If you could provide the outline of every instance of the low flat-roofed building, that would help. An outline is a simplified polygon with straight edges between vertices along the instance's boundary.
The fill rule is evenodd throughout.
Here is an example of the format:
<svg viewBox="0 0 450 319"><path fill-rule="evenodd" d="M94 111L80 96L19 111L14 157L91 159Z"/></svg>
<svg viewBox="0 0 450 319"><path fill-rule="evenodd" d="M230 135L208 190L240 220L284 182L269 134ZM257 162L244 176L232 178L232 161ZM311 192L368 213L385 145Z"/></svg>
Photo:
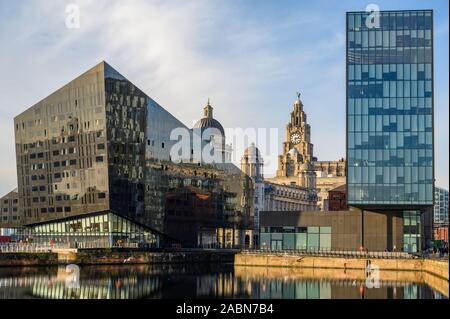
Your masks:
<svg viewBox="0 0 450 319"><path fill-rule="evenodd" d="M72 216L25 225L28 229L30 235L29 240L34 243L48 245L62 245L77 248L158 248L175 243L176 241L158 231L132 220L126 216L122 216L110 210L105 210L76 216Z"/></svg>
<svg viewBox="0 0 450 319"><path fill-rule="evenodd" d="M273 212L265 211L260 214L260 237L262 249L277 250L307 250L311 251L350 250L359 250L361 246L370 251L415 251L419 247L409 237L410 228L419 224L417 218L412 222L408 219L408 225L404 226L404 221L402 212L380 213L365 210L363 215L360 210L351 208L345 211L311 211ZM362 232L362 222L364 227ZM407 245L416 245L412 247Z"/></svg>

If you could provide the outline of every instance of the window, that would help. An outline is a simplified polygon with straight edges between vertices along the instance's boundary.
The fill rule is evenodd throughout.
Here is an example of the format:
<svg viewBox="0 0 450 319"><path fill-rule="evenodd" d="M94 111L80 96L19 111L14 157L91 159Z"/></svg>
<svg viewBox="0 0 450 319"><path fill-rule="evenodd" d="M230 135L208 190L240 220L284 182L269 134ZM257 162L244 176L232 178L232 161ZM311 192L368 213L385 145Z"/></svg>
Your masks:
<svg viewBox="0 0 450 319"><path fill-rule="evenodd" d="M103 162L103 156L97 156L96 158L96 162Z"/></svg>

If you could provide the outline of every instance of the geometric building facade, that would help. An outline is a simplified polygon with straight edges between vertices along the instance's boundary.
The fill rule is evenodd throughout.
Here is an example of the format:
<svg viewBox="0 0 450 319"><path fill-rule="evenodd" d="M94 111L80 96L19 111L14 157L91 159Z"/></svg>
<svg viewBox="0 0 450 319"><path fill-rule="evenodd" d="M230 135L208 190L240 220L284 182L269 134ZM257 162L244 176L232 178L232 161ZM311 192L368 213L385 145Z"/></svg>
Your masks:
<svg viewBox="0 0 450 319"><path fill-rule="evenodd" d="M24 214L23 224L32 224L98 212L109 211L162 233L170 229L168 222L191 226L197 238L188 240L190 246L201 245L204 235L209 238L208 245L243 245L252 223L251 180L232 164L210 165L192 162L193 150L177 164L172 161L171 150L178 140L171 140L171 133L176 128L188 131L192 139L193 132L104 61L97 65L38 103L14 118L17 163L19 208ZM179 211L182 200L190 200L195 209L188 213ZM196 210L207 212L211 219L204 225ZM176 238L180 233L171 236L183 243L184 238Z"/></svg>
<svg viewBox="0 0 450 319"><path fill-rule="evenodd" d="M433 109L433 12L429 10L409 10L405 11L383 11L378 13L358 12L347 12L347 172L348 201L350 206L374 209L382 211L405 211L409 219L412 214L428 213L434 204ZM416 234L414 246L419 248L431 238L429 229L425 227L421 234ZM429 222L422 218L423 226ZM405 233L405 242L410 240Z"/></svg>

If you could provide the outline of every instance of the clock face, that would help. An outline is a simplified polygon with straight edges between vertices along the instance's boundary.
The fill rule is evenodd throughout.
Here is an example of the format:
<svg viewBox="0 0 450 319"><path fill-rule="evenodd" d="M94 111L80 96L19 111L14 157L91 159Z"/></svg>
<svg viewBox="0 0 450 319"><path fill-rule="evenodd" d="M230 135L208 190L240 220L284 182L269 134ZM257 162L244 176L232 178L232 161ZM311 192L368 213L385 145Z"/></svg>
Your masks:
<svg viewBox="0 0 450 319"><path fill-rule="evenodd" d="M295 145L299 144L301 141L301 137L299 133L297 132L295 133L293 133L290 138L292 144L293 143Z"/></svg>

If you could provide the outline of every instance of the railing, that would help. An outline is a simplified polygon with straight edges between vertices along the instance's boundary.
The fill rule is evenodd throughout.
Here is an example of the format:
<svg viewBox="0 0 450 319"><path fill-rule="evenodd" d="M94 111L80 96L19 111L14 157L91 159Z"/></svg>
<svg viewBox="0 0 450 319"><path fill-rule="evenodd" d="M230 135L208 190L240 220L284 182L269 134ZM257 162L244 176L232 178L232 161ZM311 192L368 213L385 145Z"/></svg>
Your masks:
<svg viewBox="0 0 450 319"><path fill-rule="evenodd" d="M64 244L56 244L52 245L48 244L49 245L31 243L29 244L12 243L8 243L6 244L0 244L0 253L32 253L51 252L53 248L54 249L62 249L69 248L69 246Z"/></svg>
<svg viewBox="0 0 450 319"><path fill-rule="evenodd" d="M404 252L391 252L363 251L341 250L315 249L293 250L283 250L261 249L256 249L254 250L244 250L241 252L248 254L271 254L287 256L305 256L328 257L334 257L357 258L365 258L400 259L408 259L416 257L411 254Z"/></svg>

